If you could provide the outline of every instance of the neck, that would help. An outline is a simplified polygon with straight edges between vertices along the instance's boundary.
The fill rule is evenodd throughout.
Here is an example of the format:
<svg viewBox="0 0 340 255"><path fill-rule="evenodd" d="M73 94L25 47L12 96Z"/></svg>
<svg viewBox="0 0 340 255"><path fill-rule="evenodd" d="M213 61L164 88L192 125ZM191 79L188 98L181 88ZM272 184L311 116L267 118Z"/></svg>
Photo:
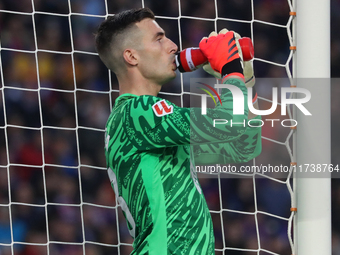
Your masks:
<svg viewBox="0 0 340 255"><path fill-rule="evenodd" d="M119 93L120 95L128 93L140 96L141 95L150 95L157 96L161 89L161 85L146 79L138 73L134 72L129 72L123 75L117 75L117 77L119 85Z"/></svg>

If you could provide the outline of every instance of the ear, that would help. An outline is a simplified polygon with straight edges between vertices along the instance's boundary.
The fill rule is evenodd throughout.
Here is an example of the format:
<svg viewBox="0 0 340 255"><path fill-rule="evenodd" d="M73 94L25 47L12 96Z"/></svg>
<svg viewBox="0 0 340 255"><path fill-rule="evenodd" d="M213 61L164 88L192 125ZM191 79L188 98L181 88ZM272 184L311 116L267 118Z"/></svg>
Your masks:
<svg viewBox="0 0 340 255"><path fill-rule="evenodd" d="M125 51L124 49L123 55L124 59L129 65L136 66L138 63L138 55L136 51L137 50L131 49L126 49Z"/></svg>

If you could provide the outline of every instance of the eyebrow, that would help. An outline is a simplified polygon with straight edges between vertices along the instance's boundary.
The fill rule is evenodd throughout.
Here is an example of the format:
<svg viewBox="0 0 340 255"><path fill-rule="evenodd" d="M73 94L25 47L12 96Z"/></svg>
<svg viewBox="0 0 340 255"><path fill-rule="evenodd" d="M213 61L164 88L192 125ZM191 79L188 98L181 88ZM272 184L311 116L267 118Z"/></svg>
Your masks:
<svg viewBox="0 0 340 255"><path fill-rule="evenodd" d="M155 39L160 36L164 36L165 34L165 32L163 31L161 32L157 32L154 37L154 39Z"/></svg>

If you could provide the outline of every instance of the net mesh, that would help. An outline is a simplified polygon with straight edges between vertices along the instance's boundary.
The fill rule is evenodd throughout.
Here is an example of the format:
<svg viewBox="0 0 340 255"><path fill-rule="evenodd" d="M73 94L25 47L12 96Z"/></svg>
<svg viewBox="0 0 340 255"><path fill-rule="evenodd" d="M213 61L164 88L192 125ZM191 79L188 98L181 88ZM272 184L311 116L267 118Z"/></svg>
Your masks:
<svg viewBox="0 0 340 255"><path fill-rule="evenodd" d="M291 71L294 52L294 43L291 29L294 18L293 7L290 0L267 1L263 0L237 0L225 2L221 0L199 1L184 0L180 1L66 1L13 1L5 0L0 3L0 73L1 77L0 120L0 254L130 254L131 242L122 212L117 204L107 176L104 155L104 126L118 92L118 84L114 75L106 69L99 59L94 48L93 35L97 27L107 16L127 8L149 7L155 12L158 22L180 49L196 46L203 36L226 27L252 39L255 47L254 69L256 77L287 78L287 82L283 84L282 79L256 85L261 109L269 109L271 104L271 87L289 86L293 84ZM212 215L216 242L216 254L290 254L295 251L291 235L295 204L291 171L280 175L253 173L244 178L238 174L211 176L201 174L200 181ZM276 125L274 128L267 124L263 128L263 153L249 164L255 166L288 166L295 161L292 148L295 130ZM190 78L206 77L202 69L192 73L182 74L162 89L159 95L181 106L189 106ZM282 120L277 111L267 118ZM293 112L288 108L288 118L292 120Z"/></svg>

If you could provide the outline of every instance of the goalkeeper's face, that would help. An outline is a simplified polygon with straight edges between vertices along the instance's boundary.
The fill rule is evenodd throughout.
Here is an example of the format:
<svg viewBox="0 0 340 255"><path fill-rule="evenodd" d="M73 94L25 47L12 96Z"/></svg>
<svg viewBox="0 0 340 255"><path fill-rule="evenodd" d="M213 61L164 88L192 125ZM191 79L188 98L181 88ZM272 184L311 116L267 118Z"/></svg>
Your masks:
<svg viewBox="0 0 340 255"><path fill-rule="evenodd" d="M167 82L176 77L176 72L175 55L178 49L177 45L165 36L164 30L153 20L148 18L143 20L137 24L141 32L142 39L140 43L140 47L138 50L138 54L140 58L138 63L138 67L142 75L147 79L157 84L162 85Z"/></svg>

